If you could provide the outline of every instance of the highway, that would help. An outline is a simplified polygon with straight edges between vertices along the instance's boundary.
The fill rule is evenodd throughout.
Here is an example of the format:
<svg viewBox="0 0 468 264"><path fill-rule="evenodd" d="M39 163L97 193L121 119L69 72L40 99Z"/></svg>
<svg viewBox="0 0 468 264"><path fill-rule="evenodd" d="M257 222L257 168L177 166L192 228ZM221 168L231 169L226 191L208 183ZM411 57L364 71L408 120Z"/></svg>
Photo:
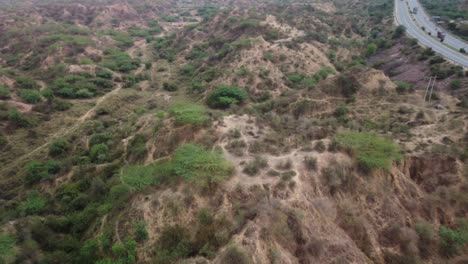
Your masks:
<svg viewBox="0 0 468 264"><path fill-rule="evenodd" d="M395 17L397 24L405 26L407 35L408 34L419 41L418 42L424 46L432 48L433 50L449 60L468 68L468 56L459 52L459 49L463 47L468 53L468 44L445 31L446 35L445 41L442 43L436 38L437 32L436 30L441 28L436 26L429 18L417 0L395 0ZM409 10L416 6L418 10L417 14L411 14ZM421 29L424 25L426 32ZM431 32L432 36L427 33L427 32Z"/></svg>

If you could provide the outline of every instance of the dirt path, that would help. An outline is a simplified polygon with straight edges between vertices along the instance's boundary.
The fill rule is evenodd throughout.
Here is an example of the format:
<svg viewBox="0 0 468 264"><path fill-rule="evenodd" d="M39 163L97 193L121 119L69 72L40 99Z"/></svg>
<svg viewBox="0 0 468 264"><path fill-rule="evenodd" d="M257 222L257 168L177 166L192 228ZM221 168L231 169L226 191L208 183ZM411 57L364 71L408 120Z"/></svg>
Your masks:
<svg viewBox="0 0 468 264"><path fill-rule="evenodd" d="M18 111L22 113L26 113L31 111L33 106L30 104L28 104L21 102L13 100L8 100L7 103L16 107Z"/></svg>

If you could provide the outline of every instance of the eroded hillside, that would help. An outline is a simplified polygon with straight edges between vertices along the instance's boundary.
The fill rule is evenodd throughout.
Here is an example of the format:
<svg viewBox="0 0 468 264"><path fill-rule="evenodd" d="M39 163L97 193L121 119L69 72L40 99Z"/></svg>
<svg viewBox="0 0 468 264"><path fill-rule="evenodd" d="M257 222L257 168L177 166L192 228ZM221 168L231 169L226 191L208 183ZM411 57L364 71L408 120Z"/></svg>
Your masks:
<svg viewBox="0 0 468 264"><path fill-rule="evenodd" d="M42 1L5 2L0 18L0 255L5 263L463 263L467 261L468 223L467 130L468 80L465 69L452 64L404 36L404 30L392 26L392 1L319 1L315 2L197 1ZM437 76L437 83L430 98L426 93L427 75Z"/></svg>

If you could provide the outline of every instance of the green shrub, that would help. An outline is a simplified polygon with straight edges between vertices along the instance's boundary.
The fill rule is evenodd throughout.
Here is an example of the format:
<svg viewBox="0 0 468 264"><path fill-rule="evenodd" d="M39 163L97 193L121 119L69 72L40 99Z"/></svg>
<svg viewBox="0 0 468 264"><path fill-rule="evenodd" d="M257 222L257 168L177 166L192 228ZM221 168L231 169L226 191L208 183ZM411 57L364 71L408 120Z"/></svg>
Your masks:
<svg viewBox="0 0 468 264"><path fill-rule="evenodd" d="M365 170L368 170L376 168L380 168L388 170L392 164L392 162L401 159L401 155L398 146L394 144L391 140L378 136L376 134L365 132L342 132L337 134L335 138L338 144L351 150L356 157L361 168Z"/></svg>
<svg viewBox="0 0 468 264"><path fill-rule="evenodd" d="M445 60L442 56L438 55L436 55L432 57L429 61L430 64L437 64L445 62Z"/></svg>
<svg viewBox="0 0 468 264"><path fill-rule="evenodd" d="M142 222L137 223L134 227L134 232L135 240L139 242L141 242L147 239L148 237L148 233L146 229L146 223L142 221Z"/></svg>
<svg viewBox="0 0 468 264"><path fill-rule="evenodd" d="M20 88L18 89L23 89L36 90L40 88L36 81L35 82L32 78L25 76L20 76L15 79L15 87Z"/></svg>
<svg viewBox="0 0 468 264"><path fill-rule="evenodd" d="M25 102L29 103L34 104L40 101L41 95L39 91L35 90L24 90L24 89L19 91L19 95Z"/></svg>
<svg viewBox="0 0 468 264"><path fill-rule="evenodd" d="M248 255L237 247L235 246L229 246L225 251L221 259L221 263L230 264L248 264L252 263L252 261Z"/></svg>
<svg viewBox="0 0 468 264"><path fill-rule="evenodd" d="M203 84L197 81L196 81L194 82L193 82L191 87L192 91L199 92L203 92L204 90L204 86L202 85Z"/></svg>
<svg viewBox="0 0 468 264"><path fill-rule="evenodd" d="M136 165L127 167L123 170L121 178L123 182L132 187L138 190L140 190L154 183L154 166L147 166Z"/></svg>
<svg viewBox="0 0 468 264"><path fill-rule="evenodd" d="M286 76L289 81L294 84L299 84L305 77L305 75L301 73L289 73L291 74L287 74Z"/></svg>
<svg viewBox="0 0 468 264"><path fill-rule="evenodd" d="M399 94L403 94L413 90L413 88L414 84L409 82L403 81L398 81L394 82L397 84L396 90Z"/></svg>
<svg viewBox="0 0 468 264"><path fill-rule="evenodd" d="M95 76L103 79L107 79L109 80L113 78L112 72L106 69L101 67L97 67L95 71Z"/></svg>
<svg viewBox="0 0 468 264"><path fill-rule="evenodd" d="M131 47L133 44L133 39L130 35L129 33L121 31L111 30L105 30L97 33L99 34L106 35L110 35L116 43L116 46L123 49Z"/></svg>
<svg viewBox="0 0 468 264"><path fill-rule="evenodd" d="M92 135L89 140L89 145L92 146L98 144L107 144L111 141L112 137L112 134L108 132L105 132L101 133L97 133Z"/></svg>
<svg viewBox="0 0 468 264"><path fill-rule="evenodd" d="M67 75L57 79L52 83L50 87L55 94L62 97L67 98L87 98L92 97L96 95L101 94L113 87L113 83L109 80L98 77L93 78L85 76L79 75Z"/></svg>
<svg viewBox="0 0 468 264"><path fill-rule="evenodd" d="M60 167L58 163L52 160L50 160L46 162L34 160L29 162L25 165L25 170L26 174L25 176L25 180L27 184L33 184L38 182L43 179L50 179L52 175L56 174L60 171Z"/></svg>
<svg viewBox="0 0 468 264"><path fill-rule="evenodd" d="M202 225L208 225L212 224L213 220L212 214L211 214L210 210L206 208L201 208L197 213L198 222Z"/></svg>
<svg viewBox="0 0 468 264"><path fill-rule="evenodd" d="M201 105L193 103L187 102L180 102L173 105L170 109L170 113L174 116L176 123L181 124L189 124L197 126L200 126L206 123L209 119L206 109Z"/></svg>
<svg viewBox="0 0 468 264"><path fill-rule="evenodd" d="M56 139L50 144L49 149L49 155L54 156L59 156L65 154L70 148L70 144L64 139Z"/></svg>
<svg viewBox="0 0 468 264"><path fill-rule="evenodd" d="M54 98L52 102L52 106L54 110L61 111L65 111L69 109L73 106L73 104L67 101Z"/></svg>
<svg viewBox="0 0 468 264"><path fill-rule="evenodd" d="M47 201L46 199L41 196L39 192L35 191L32 191L27 194L25 201L24 201L20 203L18 208L20 212L24 215L38 214L39 213L43 210L46 205Z"/></svg>
<svg viewBox="0 0 468 264"><path fill-rule="evenodd" d="M1 86L0 84L0 99L4 99L3 100L11 98L10 97L10 91L7 85L6 84L2 84Z"/></svg>
<svg viewBox="0 0 468 264"><path fill-rule="evenodd" d="M235 104L239 104L243 102L247 97L247 93L245 90L235 86L225 85L220 85L213 90L210 94L207 99L207 103L210 107L217 108L227 108Z"/></svg>
<svg viewBox="0 0 468 264"><path fill-rule="evenodd" d="M191 254L192 250L192 246L190 242L190 236L188 230L182 227L175 225L176 226L165 227L162 231L160 236L156 244L156 254L153 260L156 264L174 263L179 259L186 258Z"/></svg>
<svg viewBox="0 0 468 264"><path fill-rule="evenodd" d="M177 87L174 83L170 82L164 82L163 85L163 89L167 91L172 92L177 91L178 88Z"/></svg>
<svg viewBox="0 0 468 264"><path fill-rule="evenodd" d="M339 86L341 94L345 97L350 98L356 94L360 87L359 84L356 79L354 75L347 73L343 73L345 74L340 74L337 80L337 85Z"/></svg>
<svg viewBox="0 0 468 264"><path fill-rule="evenodd" d="M460 79L459 81L458 79L456 80L452 80L450 83L450 88L454 90L461 88L462 84Z"/></svg>
<svg viewBox="0 0 468 264"><path fill-rule="evenodd" d="M209 151L200 146L193 144L184 144L176 150L171 160L164 162L148 165L130 166L124 170L121 177L125 184L137 189L142 189L149 185L157 185L169 183L178 179L182 179L196 184L202 187L211 187L223 180L232 173L233 167L224 159L220 153Z"/></svg>
<svg viewBox="0 0 468 264"><path fill-rule="evenodd" d="M92 263L96 262L98 258L99 248L99 243L97 240L93 239L88 239L90 240L86 240L80 250L79 255L80 263Z"/></svg>
<svg viewBox="0 0 468 264"><path fill-rule="evenodd" d="M8 234L2 233L0 233L0 263L3 258L10 256L14 253L14 248L13 248L16 241L15 237L12 236Z"/></svg>
<svg viewBox="0 0 468 264"><path fill-rule="evenodd" d="M393 36L394 40L395 39L402 37L403 35L406 31L406 30L405 26L401 25L399 25L395 30Z"/></svg>
<svg viewBox="0 0 468 264"><path fill-rule="evenodd" d="M120 72L127 73L139 67L140 61L137 59L132 59L127 53L113 49L114 50L109 50L105 51L104 55L105 55L101 65L114 71L118 71Z"/></svg>
<svg viewBox="0 0 468 264"><path fill-rule="evenodd" d="M7 146L8 142L8 140L4 134L0 133L0 151L3 147Z"/></svg>
<svg viewBox="0 0 468 264"><path fill-rule="evenodd" d="M223 180L231 174L233 170L233 168L223 157L220 153L206 150L201 146L193 144L184 144L176 150L172 161L175 174L181 176L184 180L192 181L203 187L209 187Z"/></svg>
<svg viewBox="0 0 468 264"><path fill-rule="evenodd" d="M456 228L451 228L443 226L439 229L440 243L440 249L442 254L449 257L455 255L459 253L461 248L468 243L468 224L466 221L460 225Z"/></svg>
<svg viewBox="0 0 468 264"><path fill-rule="evenodd" d="M8 112L8 120L13 124L16 126L23 128L28 128L33 126L33 124L32 120L23 114L19 112L15 107Z"/></svg>
<svg viewBox="0 0 468 264"><path fill-rule="evenodd" d="M191 64L187 64L183 66L180 69L181 74L189 77L193 76L195 71L195 66Z"/></svg>
<svg viewBox="0 0 468 264"><path fill-rule="evenodd" d="M431 256L434 252L432 252L434 248L434 246L436 242L436 237L433 231L431 224L424 222L419 222L415 224L415 230L419 236L418 247L420 251L421 257L425 259Z"/></svg>
<svg viewBox="0 0 468 264"><path fill-rule="evenodd" d="M119 201L126 200L129 196L131 191L129 186L125 184L117 184L119 185L114 185L109 192L109 200L112 201Z"/></svg>
<svg viewBox="0 0 468 264"><path fill-rule="evenodd" d="M377 45L373 43L369 43L367 47L365 52L366 56L370 56L374 55L377 51Z"/></svg>
<svg viewBox="0 0 468 264"><path fill-rule="evenodd" d="M146 143L147 139L142 135L140 134L136 134L129 143L128 149L128 153L137 160L143 159L146 155L147 151L146 147Z"/></svg>
<svg viewBox="0 0 468 264"><path fill-rule="evenodd" d="M48 102L52 102L54 98L54 96L53 92L50 88L46 88L40 91L41 96L42 96L47 99Z"/></svg>
<svg viewBox="0 0 468 264"><path fill-rule="evenodd" d="M92 146L90 150L90 154L91 160L97 163L103 162L107 160L108 158L108 150L109 152L107 145L100 143L102 144L97 144Z"/></svg>
<svg viewBox="0 0 468 264"><path fill-rule="evenodd" d="M340 103L336 109L335 108L334 114L337 118L341 118L346 117L346 116L348 112L347 105L344 103Z"/></svg>
<svg viewBox="0 0 468 264"><path fill-rule="evenodd" d="M267 161L264 159L260 157L255 157L255 159L251 161L246 164L243 170L243 172L250 176L254 176L255 175L262 169L266 168L268 165Z"/></svg>
<svg viewBox="0 0 468 264"><path fill-rule="evenodd" d="M153 45L155 52L155 56L160 59L166 59L171 62L175 59L175 54L176 52L172 46L175 44L174 41L174 35L170 35L170 36L160 38L156 38Z"/></svg>
<svg viewBox="0 0 468 264"><path fill-rule="evenodd" d="M306 156L305 158L304 156L304 164L308 170L313 171L315 171L317 168L317 159L314 157L310 156Z"/></svg>

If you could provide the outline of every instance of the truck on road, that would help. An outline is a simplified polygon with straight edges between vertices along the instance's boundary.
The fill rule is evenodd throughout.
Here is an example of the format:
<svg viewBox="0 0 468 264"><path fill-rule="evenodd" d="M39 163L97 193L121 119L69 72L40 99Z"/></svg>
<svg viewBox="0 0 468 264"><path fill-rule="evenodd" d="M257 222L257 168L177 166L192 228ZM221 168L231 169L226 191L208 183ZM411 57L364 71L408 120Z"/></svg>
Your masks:
<svg viewBox="0 0 468 264"><path fill-rule="evenodd" d="M437 36L440 40L440 42L443 42L445 38L445 33L442 32L438 30L437 32Z"/></svg>

